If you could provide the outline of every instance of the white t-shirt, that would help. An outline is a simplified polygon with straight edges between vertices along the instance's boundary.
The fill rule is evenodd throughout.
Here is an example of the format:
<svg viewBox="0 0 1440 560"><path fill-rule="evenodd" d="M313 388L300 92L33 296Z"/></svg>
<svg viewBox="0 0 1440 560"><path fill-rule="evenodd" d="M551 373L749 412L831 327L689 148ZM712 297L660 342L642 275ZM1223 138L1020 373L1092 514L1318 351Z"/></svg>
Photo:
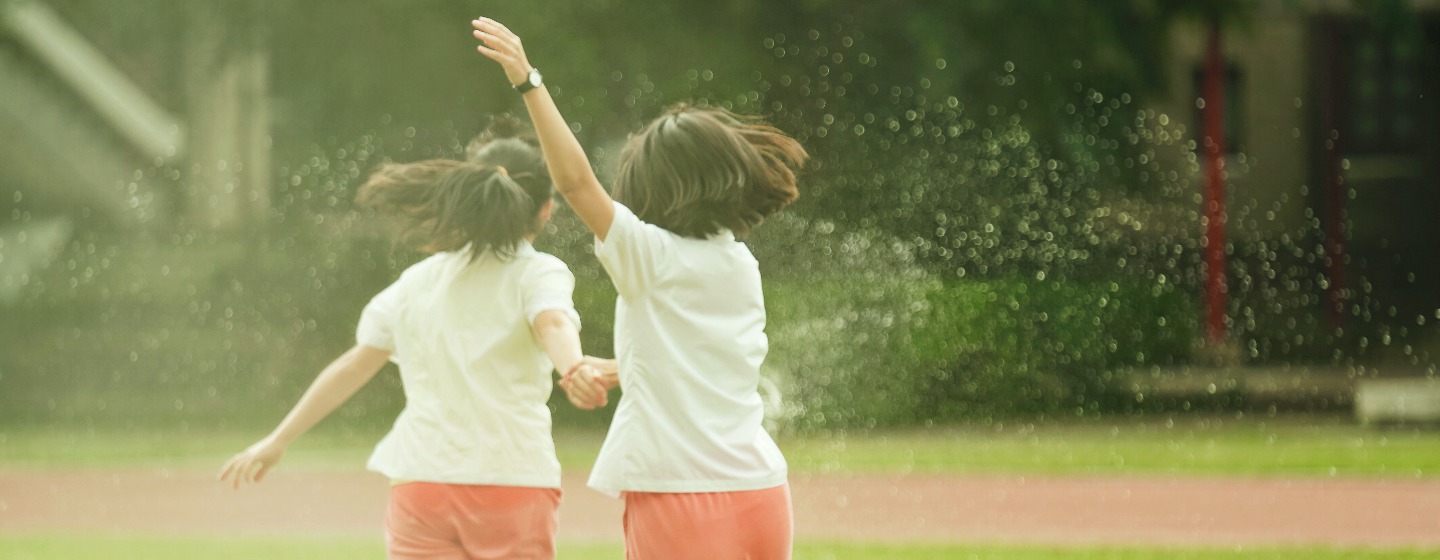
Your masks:
<svg viewBox="0 0 1440 560"><path fill-rule="evenodd" d="M654 492L715 492L757 490L785 484L787 467L783 455L762 426L763 404L757 390L760 366L768 350L759 265L747 247L728 232L705 239L686 238L639 220L628 208L616 202L614 219L604 242L597 242L597 255L619 292L614 335L623 393L588 485L613 496L623 491Z"/></svg>
<svg viewBox="0 0 1440 560"><path fill-rule="evenodd" d="M392 352L391 360L399 365L407 404L369 459L368 468L398 480L552 488L560 486L560 471L551 433L551 415L546 403L552 393L552 365L532 329L533 319L544 310L563 310L580 326L572 301L574 278L564 263L524 242L511 260L502 260L489 252L470 263L468 250L436 254L406 269L396 282L374 297L362 314L357 331L358 343Z"/></svg>

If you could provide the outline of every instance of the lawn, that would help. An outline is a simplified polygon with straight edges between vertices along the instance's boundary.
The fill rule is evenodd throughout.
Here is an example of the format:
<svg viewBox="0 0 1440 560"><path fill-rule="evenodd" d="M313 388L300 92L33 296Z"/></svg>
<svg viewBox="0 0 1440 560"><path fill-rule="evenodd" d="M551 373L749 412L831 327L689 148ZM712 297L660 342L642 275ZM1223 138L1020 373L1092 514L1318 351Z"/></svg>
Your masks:
<svg viewBox="0 0 1440 560"><path fill-rule="evenodd" d="M384 559L383 544L377 539L265 539L42 535L0 535L0 560L54 560L76 558L171 560L198 558L217 560L264 558L269 560ZM1262 560L1285 559L1328 560L1408 560L1434 557L1435 551L1312 548L1308 547L1278 548L1274 547L1210 549L1110 547L1065 548L1061 547L1029 547L1006 545L949 545L927 544L885 545L805 542L796 544L794 560L1053 560ZM616 559L624 557L620 544L561 542L557 556L564 559Z"/></svg>
<svg viewBox="0 0 1440 560"><path fill-rule="evenodd" d="M1440 430L1413 427L1365 428L1346 417L1300 415L1256 418L1233 413L1228 415L1182 415L1055 423L1010 423L981 427L958 427L793 439L783 443L793 471L806 472L1029 473L1043 474L1227 476L1363 476L1427 478L1440 472Z"/></svg>
<svg viewBox="0 0 1440 560"><path fill-rule="evenodd" d="M1326 477L1341 476L1429 478L1440 472L1440 430L1413 428L1365 428L1342 416L1251 417L1234 414L1119 418L1108 421L1016 423L860 433L834 433L778 437L794 473L866 472L871 473L1034 473L1038 474ZM223 429L214 432L13 426L0 429L0 468L146 466L212 468L262 434ZM285 461L288 468L360 468L379 433L347 431L330 424L298 441ZM566 469L586 469L597 452L603 434L586 430L561 430L556 433L557 449Z"/></svg>

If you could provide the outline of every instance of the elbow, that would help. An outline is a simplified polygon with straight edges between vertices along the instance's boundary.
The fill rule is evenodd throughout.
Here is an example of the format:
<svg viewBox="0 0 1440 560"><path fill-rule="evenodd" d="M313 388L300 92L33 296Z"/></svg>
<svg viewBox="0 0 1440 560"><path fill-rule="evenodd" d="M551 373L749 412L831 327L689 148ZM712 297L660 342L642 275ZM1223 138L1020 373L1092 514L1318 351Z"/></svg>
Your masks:
<svg viewBox="0 0 1440 560"><path fill-rule="evenodd" d="M568 325L568 319L548 312L537 317L533 326L537 336L544 340L559 334L563 333Z"/></svg>
<svg viewBox="0 0 1440 560"><path fill-rule="evenodd" d="M543 341L551 339L560 332L560 326L551 322L548 322L535 325L535 332L538 338Z"/></svg>
<svg viewBox="0 0 1440 560"><path fill-rule="evenodd" d="M598 182L593 173L588 173L588 168L586 173L571 173L552 177L556 189L560 194L568 199L573 196L591 189L599 187Z"/></svg>
<svg viewBox="0 0 1440 560"><path fill-rule="evenodd" d="M557 179L555 182L556 191L563 197L568 199L582 191L578 181L571 180Z"/></svg>

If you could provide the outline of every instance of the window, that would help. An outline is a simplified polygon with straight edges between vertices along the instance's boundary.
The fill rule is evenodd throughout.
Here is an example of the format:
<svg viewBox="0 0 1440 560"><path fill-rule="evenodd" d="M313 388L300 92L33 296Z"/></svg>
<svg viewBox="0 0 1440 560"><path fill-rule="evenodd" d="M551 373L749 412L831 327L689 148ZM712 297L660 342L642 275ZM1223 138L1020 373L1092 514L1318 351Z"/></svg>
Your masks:
<svg viewBox="0 0 1440 560"><path fill-rule="evenodd" d="M1424 117L1422 71L1426 66L1426 43L1423 35L1415 31L1382 33L1368 26L1354 26L1342 32L1343 81L1340 85L1345 105L1342 109L1342 130L1346 131L1346 150L1355 154L1409 152L1422 140L1420 124Z"/></svg>

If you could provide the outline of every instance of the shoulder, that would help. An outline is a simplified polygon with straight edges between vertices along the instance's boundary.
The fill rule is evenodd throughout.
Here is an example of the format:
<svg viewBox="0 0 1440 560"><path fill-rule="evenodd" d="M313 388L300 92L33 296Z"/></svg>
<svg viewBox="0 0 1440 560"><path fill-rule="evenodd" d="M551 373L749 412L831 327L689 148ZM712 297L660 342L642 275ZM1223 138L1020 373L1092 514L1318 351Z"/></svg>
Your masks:
<svg viewBox="0 0 1440 560"><path fill-rule="evenodd" d="M453 263L468 261L468 255L458 251L453 252L443 252L430 255L406 268L401 274L401 278L426 275L443 268Z"/></svg>
<svg viewBox="0 0 1440 560"><path fill-rule="evenodd" d="M573 274L565 262L551 254L535 251L531 251L521 255L517 255L517 260L522 270L522 275L528 280L545 277L560 276L574 278Z"/></svg>
<svg viewBox="0 0 1440 560"><path fill-rule="evenodd" d="M610 232L605 241L609 242L611 237L617 237L622 243L641 244L652 246L666 246L685 238L660 226L645 221L617 200L614 204L616 209Z"/></svg>
<svg viewBox="0 0 1440 560"><path fill-rule="evenodd" d="M428 281L455 260L456 255L449 253L438 253L429 256L405 268L399 275L393 284L397 285Z"/></svg>
<svg viewBox="0 0 1440 560"><path fill-rule="evenodd" d="M530 256L531 263L530 267L550 270L557 269L569 270L568 265L561 259L551 254L537 251Z"/></svg>

